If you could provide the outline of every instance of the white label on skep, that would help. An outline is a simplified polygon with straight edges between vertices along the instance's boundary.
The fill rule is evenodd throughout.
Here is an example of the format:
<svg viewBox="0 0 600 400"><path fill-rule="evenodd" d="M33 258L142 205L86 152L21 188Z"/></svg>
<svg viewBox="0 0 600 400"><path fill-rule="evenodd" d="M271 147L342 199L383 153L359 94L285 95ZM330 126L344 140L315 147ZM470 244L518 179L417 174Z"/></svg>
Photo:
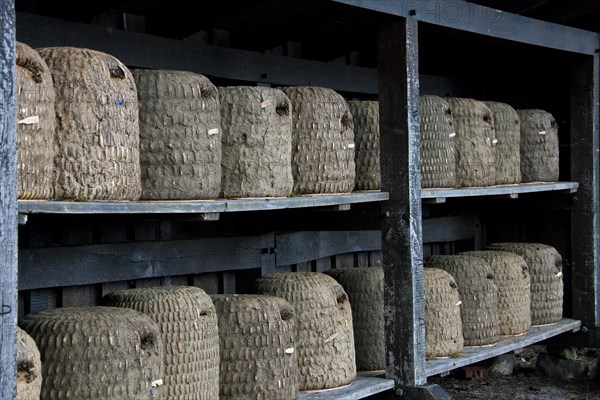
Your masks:
<svg viewBox="0 0 600 400"><path fill-rule="evenodd" d="M35 124L39 123L39 116L31 116L18 121L18 124L22 124L27 125Z"/></svg>
<svg viewBox="0 0 600 400"><path fill-rule="evenodd" d="M555 276L558 278L562 277L563 275L563 273L562 272L558 272Z"/></svg>
<svg viewBox="0 0 600 400"><path fill-rule="evenodd" d="M337 332L333 334L327 338L325 340L326 343L331 341L335 339L338 335L339 337L339 332Z"/></svg>
<svg viewBox="0 0 600 400"><path fill-rule="evenodd" d="M458 301L455 305L456 306L460 306L462 303L462 301Z"/></svg>
<svg viewBox="0 0 600 400"><path fill-rule="evenodd" d="M541 132L537 132L539 133L537 134L544 135L548 132L544 131L540 131Z"/></svg>
<svg viewBox="0 0 600 400"><path fill-rule="evenodd" d="M156 381L151 382L151 386L154 387L162 386L163 384L163 379L157 379L159 380L154 380Z"/></svg>
<svg viewBox="0 0 600 400"><path fill-rule="evenodd" d="M261 103L261 108L265 108L269 106L270 104L271 106L271 104L270 100L266 100L262 102Z"/></svg>
<svg viewBox="0 0 600 400"><path fill-rule="evenodd" d="M355 148L355 144L353 143L352 143L348 145L349 150L350 149Z"/></svg>
<svg viewBox="0 0 600 400"><path fill-rule="evenodd" d="M219 133L219 129L217 128L212 128L214 129L209 129L208 131L208 135L214 135Z"/></svg>
<svg viewBox="0 0 600 400"><path fill-rule="evenodd" d="M456 133L454 132L452 133L451 134L450 132L449 137L452 138L456 136Z"/></svg>
<svg viewBox="0 0 600 400"><path fill-rule="evenodd" d="M285 353L288 354L293 354L295 352L295 348L293 347L285 349Z"/></svg>

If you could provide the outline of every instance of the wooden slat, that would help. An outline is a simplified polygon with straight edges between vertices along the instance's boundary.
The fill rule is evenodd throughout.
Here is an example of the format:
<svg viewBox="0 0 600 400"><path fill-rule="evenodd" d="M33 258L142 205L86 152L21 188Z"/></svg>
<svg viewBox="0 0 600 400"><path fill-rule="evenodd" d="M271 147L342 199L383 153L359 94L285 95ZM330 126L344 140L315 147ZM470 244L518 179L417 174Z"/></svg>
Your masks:
<svg viewBox="0 0 600 400"><path fill-rule="evenodd" d="M99 283L110 281L117 281L211 272L227 269L231 270L255 268L261 268L261 237L233 237L175 241L108 244L68 247L24 249L19 252L19 286L20 290L47 287L70 286Z"/></svg>
<svg viewBox="0 0 600 400"><path fill-rule="evenodd" d="M332 268L332 257L325 257L323 258L319 258L315 260L315 266L316 272L322 272L324 271Z"/></svg>
<svg viewBox="0 0 600 400"><path fill-rule="evenodd" d="M352 400L365 398L376 394L388 391L394 388L394 380L371 377L364 377L359 375L352 383L350 386L334 390L327 390L319 392L300 392L298 399L301 400L329 400L333 399L340 400Z"/></svg>
<svg viewBox="0 0 600 400"><path fill-rule="evenodd" d="M479 220L473 215L469 214L465 215L423 219L422 224L423 234L423 243L440 242L448 242L466 239L470 239L475 238L478 234L477 232Z"/></svg>
<svg viewBox="0 0 600 400"><path fill-rule="evenodd" d="M377 37L378 49L381 166L382 189L389 192L390 200L382 204L383 266L385 270L385 283L384 287L387 377L395 380L398 385L417 386L426 384L425 367L425 330L420 318L424 313L424 299L421 224L421 202L418 64L418 47L417 20L408 19L382 28Z"/></svg>
<svg viewBox="0 0 600 400"><path fill-rule="evenodd" d="M297 232L281 234L276 234L275 239L277 252L276 255L276 266L290 265L341 254L362 251L381 250L381 231L305 231L303 232Z"/></svg>
<svg viewBox="0 0 600 400"><path fill-rule="evenodd" d="M198 274L193 276L192 281L193 286L199 287L203 289L207 294L215 294L219 293L219 278L218 273L206 273L202 274Z"/></svg>
<svg viewBox="0 0 600 400"><path fill-rule="evenodd" d="M581 325L580 321L569 319L564 319L556 323L545 326L535 326L530 329L526 335L514 337L515 336L502 337L493 347L466 348L462 351L460 357L454 358L427 361L426 366L427 376L430 376L450 371L463 366L468 365L534 344L565 332L577 331Z"/></svg>
<svg viewBox="0 0 600 400"><path fill-rule="evenodd" d="M338 268L352 268L355 266L354 261L354 254L352 253L348 253L344 254L339 254L335 256L335 267Z"/></svg>
<svg viewBox="0 0 600 400"><path fill-rule="evenodd" d="M69 307L92 306L96 305L96 296L95 287L92 285L85 285L81 286L77 286L63 287L61 291L61 301L62 307Z"/></svg>
<svg viewBox="0 0 600 400"><path fill-rule="evenodd" d="M48 309L55 308L59 305L59 294L57 289L41 289L37 290L33 290L29 291L28 309L28 313L33 313L41 311Z"/></svg>
<svg viewBox="0 0 600 400"><path fill-rule="evenodd" d="M583 324L591 327L600 326L600 244L598 239L600 235L600 217L598 211L600 207L600 188L599 183L600 175L598 153L600 149L600 118L598 105L600 101L600 54L577 61L572 70L571 81L571 177L579 181L580 186L571 208L572 279L573 317L582 320Z"/></svg>
<svg viewBox="0 0 600 400"><path fill-rule="evenodd" d="M15 13L13 1L0 1L0 60L0 371L0 399L16 399L16 362L17 350L16 329L18 309L17 278L17 217L16 213L17 185L16 121L17 111L15 65L16 67L15 40Z"/></svg>
<svg viewBox="0 0 600 400"><path fill-rule="evenodd" d="M412 19L467 32L555 49L584 54L594 55L600 41L597 33L530 18L520 15L499 11L464 1L455 0L451 2L443 2L436 0L421 0L417 2L399 2L395 0L332 0L337 2Z"/></svg>
<svg viewBox="0 0 600 400"><path fill-rule="evenodd" d="M54 201L22 201L18 203L19 213L32 214L164 214L190 214L259 211L331 206L343 204L349 204L384 201L390 197L384 192L358 192L350 194L324 195L306 195L290 198L243 199L204 201L151 201L129 202L100 201L82 202Z"/></svg>
<svg viewBox="0 0 600 400"><path fill-rule="evenodd" d="M497 196L557 191L561 191L569 193L576 192L579 186L578 182L557 182L555 183L526 183L515 185L500 185L488 187L458 188L460 189L421 189L421 197L424 199L438 199L489 196Z"/></svg>

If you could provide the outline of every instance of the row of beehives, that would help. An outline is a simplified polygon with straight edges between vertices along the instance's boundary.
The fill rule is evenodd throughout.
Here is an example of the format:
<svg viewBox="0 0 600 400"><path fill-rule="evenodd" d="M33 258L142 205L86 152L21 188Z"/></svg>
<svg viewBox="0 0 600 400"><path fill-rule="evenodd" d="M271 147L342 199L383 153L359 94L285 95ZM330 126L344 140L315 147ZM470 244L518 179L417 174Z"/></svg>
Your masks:
<svg viewBox="0 0 600 400"><path fill-rule="evenodd" d="M382 370L386 367L383 293L384 273L381 267L328 270L324 273L276 273L257 279L255 295L217 295L210 297L197 287L166 287L122 290L105 295L101 307L55 309L27 315L19 323L36 342L29 344L29 354L19 356L19 380L23 400L37 398L41 386L42 399L146 398L159 395L169 399L294 399L299 390L322 390L350 384L355 378L357 370ZM459 355L464 346L493 345L502 335L517 335L527 332L531 325L549 324L562 319L562 300L561 257L552 246L532 243L500 243L490 245L486 251L468 252L453 256L434 256L428 259L424 270L426 351L429 358ZM33 356L37 344L41 353L41 362Z"/></svg>
<svg viewBox="0 0 600 400"><path fill-rule="evenodd" d="M336 280L324 273L288 273L265 276L256 281L257 295L208 295L200 288L188 286L171 286L115 291L104 296L101 306L59 308L26 315L19 321L20 331L18 379L18 399L135 399L162 398L175 400L194 399L262 399L285 400L297 398L299 390L317 390L343 386L352 382L356 374L352 311L345 291ZM383 273L380 268L374 295L382 302Z"/></svg>
<svg viewBox="0 0 600 400"><path fill-rule="evenodd" d="M18 120L18 194L21 199L97 199L110 200L213 199L219 197L251 197L286 196L293 192L300 194L349 192L353 190L378 190L380 186L378 101L346 101L332 89L313 87L289 87L280 89L260 87L215 87L205 76L183 71L129 70L117 58L93 50L74 48L47 48L36 51L19 42L17 48ZM486 186L495 184L537 181L554 181L558 179L558 142L556 124L550 114L540 110L514 110L506 104L463 99L444 99L434 96L421 96L421 165L424 187Z"/></svg>

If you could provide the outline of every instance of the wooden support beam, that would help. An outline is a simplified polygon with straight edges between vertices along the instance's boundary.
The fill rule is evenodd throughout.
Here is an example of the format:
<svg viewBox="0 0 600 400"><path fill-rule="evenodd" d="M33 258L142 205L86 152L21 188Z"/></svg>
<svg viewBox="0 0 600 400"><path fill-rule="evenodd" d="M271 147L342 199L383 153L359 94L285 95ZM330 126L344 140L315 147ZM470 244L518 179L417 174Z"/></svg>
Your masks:
<svg viewBox="0 0 600 400"><path fill-rule="evenodd" d="M578 192L574 195L571 215L572 223L572 266L572 283L573 317L582 321L583 326L595 327L600 325L600 228L599 205L600 188L599 153L600 149L599 134L599 104L600 56L597 52L594 56L582 57L575 62L571 76L571 174L573 179L579 182Z"/></svg>
<svg viewBox="0 0 600 400"><path fill-rule="evenodd" d="M382 28L378 35L378 61L379 83L381 160L382 190L389 192L390 200L382 204L383 265L385 272L385 316L387 377L395 380L398 386L415 386L426 384L425 360L424 294L423 279L421 221L421 201L418 64L418 45L417 20L407 19Z"/></svg>
<svg viewBox="0 0 600 400"><path fill-rule="evenodd" d="M16 129L16 118L17 112L16 93L15 14L14 1L2 0L0 4L0 372L0 399L16 399L16 329L18 309L17 288L17 180Z"/></svg>

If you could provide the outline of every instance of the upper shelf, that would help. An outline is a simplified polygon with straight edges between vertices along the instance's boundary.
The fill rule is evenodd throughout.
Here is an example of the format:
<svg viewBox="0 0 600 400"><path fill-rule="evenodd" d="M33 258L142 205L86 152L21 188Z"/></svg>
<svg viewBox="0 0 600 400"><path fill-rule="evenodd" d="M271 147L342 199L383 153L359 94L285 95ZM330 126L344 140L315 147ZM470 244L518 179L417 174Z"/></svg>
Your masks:
<svg viewBox="0 0 600 400"><path fill-rule="evenodd" d="M18 201L18 214L216 214L228 212L256 211L338 206L340 210L347 209L349 204L384 201L389 199L389 194L385 192L375 191L357 192L346 194L314 195L304 195L296 197L276 198L257 198L206 200L172 201L93 201L87 202L65 201Z"/></svg>
<svg viewBox="0 0 600 400"><path fill-rule="evenodd" d="M576 182L556 182L554 183L529 183L506 185L501 185L489 187L474 187L454 189L422 189L421 194L422 199L430 202L439 203L445 202L447 198L488 196L504 196L510 198L517 198L520 194L555 191L562 191L572 193L577 191L579 184Z"/></svg>

